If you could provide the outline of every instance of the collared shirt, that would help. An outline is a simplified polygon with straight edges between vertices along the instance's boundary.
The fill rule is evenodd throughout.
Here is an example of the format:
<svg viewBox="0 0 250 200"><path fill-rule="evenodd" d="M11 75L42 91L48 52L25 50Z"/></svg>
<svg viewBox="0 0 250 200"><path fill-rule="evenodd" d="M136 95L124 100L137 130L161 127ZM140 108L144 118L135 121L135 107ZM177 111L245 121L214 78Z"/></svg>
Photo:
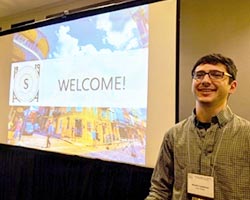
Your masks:
<svg viewBox="0 0 250 200"><path fill-rule="evenodd" d="M195 127L195 115L194 113L188 118L178 123L165 134L160 151L158 159L152 176L150 192L146 200L183 200L192 199L191 195L187 193L187 174L192 173L210 176L214 176L214 200L250 200L250 122L232 113L231 109L228 107L217 115L216 123L212 123L208 129L203 129Z"/></svg>

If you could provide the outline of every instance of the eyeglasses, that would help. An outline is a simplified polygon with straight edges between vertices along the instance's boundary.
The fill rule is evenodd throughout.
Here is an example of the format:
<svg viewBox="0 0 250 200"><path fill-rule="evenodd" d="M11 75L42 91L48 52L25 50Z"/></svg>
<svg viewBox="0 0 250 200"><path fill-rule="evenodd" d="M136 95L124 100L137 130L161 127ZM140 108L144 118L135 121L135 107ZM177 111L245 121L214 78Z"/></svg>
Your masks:
<svg viewBox="0 0 250 200"><path fill-rule="evenodd" d="M207 73L209 77L212 80L219 80L224 78L224 76L232 77L232 75L226 72L224 72L216 70L212 70L208 72L202 71L198 71L193 73L192 78L196 80L203 80L203 78L204 78Z"/></svg>

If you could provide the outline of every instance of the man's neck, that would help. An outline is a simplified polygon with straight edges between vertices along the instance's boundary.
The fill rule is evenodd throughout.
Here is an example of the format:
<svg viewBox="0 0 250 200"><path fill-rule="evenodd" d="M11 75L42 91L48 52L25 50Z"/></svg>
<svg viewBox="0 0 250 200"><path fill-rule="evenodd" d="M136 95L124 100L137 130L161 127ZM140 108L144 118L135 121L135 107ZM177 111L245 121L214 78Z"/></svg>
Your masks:
<svg viewBox="0 0 250 200"><path fill-rule="evenodd" d="M196 103L196 116L199 121L202 122L206 123L211 122L212 118L215 116L226 107L226 103L225 105L217 106L202 105L198 103Z"/></svg>

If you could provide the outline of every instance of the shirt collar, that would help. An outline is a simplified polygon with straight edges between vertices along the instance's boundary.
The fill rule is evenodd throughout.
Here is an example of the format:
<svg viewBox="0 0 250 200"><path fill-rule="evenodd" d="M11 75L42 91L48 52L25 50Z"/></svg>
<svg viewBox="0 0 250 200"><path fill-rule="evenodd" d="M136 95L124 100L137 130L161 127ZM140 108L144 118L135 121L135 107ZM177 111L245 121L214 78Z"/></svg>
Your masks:
<svg viewBox="0 0 250 200"><path fill-rule="evenodd" d="M218 123L219 126L222 127L226 125L232 118L233 117L233 113L229 106L226 107L226 108L221 111L215 116L212 118L212 122L213 124ZM192 113L192 117L194 125L197 127L196 112L195 108Z"/></svg>

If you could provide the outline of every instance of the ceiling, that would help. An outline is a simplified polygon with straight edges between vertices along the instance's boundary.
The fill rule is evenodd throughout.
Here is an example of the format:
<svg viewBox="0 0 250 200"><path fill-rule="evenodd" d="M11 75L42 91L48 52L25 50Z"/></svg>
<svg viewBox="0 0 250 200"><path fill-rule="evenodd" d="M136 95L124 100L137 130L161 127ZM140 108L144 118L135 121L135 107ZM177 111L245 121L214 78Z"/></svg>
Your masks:
<svg viewBox="0 0 250 200"><path fill-rule="evenodd" d="M105 0L0 0L0 18L6 18L24 13L28 11L32 11L33 9L37 9L41 8L42 9L50 7L53 7L66 4L68 3L77 2L75 1L81 2L84 4L94 4L98 2L98 3L105 2Z"/></svg>
<svg viewBox="0 0 250 200"><path fill-rule="evenodd" d="M20 13L24 12L41 7L52 5L62 2L65 2L62 0L0 0L0 18L7 17L14 15L20 14Z"/></svg>

